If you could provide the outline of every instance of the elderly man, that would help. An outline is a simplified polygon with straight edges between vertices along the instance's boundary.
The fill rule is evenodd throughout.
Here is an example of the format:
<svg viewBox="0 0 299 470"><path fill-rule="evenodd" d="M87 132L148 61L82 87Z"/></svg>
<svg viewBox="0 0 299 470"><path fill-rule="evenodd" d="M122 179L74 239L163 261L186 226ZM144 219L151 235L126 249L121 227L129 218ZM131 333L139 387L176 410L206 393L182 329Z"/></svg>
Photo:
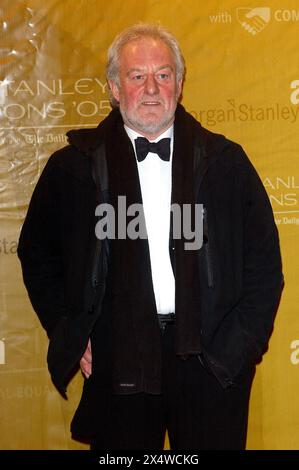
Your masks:
<svg viewBox="0 0 299 470"><path fill-rule="evenodd" d="M249 395L256 365L267 347L282 286L281 262L278 237L269 201L260 180L241 147L222 136L207 131L179 104L185 67L177 40L161 26L138 24L125 30L115 39L108 52L107 76L114 108L97 128L68 132L69 146L55 153L49 160L34 192L21 234L18 253L22 263L24 279L32 304L49 336L48 364L54 384L64 394L70 377L79 365L85 377L82 398L72 422L73 437L90 439L93 449L162 449L167 428L171 449L241 449L245 448ZM147 237L129 237L129 231L113 236L99 236L95 229L102 207L113 207L118 227L124 215L120 199L125 197L126 209L142 205ZM202 207L201 227L195 222L193 234L203 230L203 243L187 248L185 231L178 237L172 209L174 205L183 211L188 206L196 222L195 209Z"/></svg>

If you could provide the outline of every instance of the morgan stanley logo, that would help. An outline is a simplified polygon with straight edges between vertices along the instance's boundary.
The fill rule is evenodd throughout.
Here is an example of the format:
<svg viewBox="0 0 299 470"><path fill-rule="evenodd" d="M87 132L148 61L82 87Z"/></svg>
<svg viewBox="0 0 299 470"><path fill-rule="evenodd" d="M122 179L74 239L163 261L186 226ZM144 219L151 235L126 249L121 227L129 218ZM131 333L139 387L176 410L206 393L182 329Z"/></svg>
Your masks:
<svg viewBox="0 0 299 470"><path fill-rule="evenodd" d="M241 25L246 31L254 36L258 33L262 31L270 22L271 12L269 7L245 8L241 7L237 9L237 19Z"/></svg>
<svg viewBox="0 0 299 470"><path fill-rule="evenodd" d="M128 238L132 240L147 238L147 234L144 214L143 205L138 203L132 204L127 207L126 200L126 196L118 196L117 207L116 209L108 203L102 203L97 206L95 211L95 215L100 218L95 227L95 233L97 238L101 240L107 239L124 239ZM202 247L203 241L203 222L204 212L202 204L173 204L170 206L173 234L173 239L180 239L189 240L184 242L184 250L198 250Z"/></svg>

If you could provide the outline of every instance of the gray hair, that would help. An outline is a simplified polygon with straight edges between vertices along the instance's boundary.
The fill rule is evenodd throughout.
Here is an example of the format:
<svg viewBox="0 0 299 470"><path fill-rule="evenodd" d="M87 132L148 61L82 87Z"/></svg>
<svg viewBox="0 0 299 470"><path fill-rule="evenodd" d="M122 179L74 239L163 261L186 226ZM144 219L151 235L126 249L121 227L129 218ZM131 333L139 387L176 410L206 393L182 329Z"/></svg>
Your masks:
<svg viewBox="0 0 299 470"><path fill-rule="evenodd" d="M176 80L178 84L184 77L185 71L185 61L177 40L171 33L159 24L143 23L140 22L123 30L119 35L118 34L108 49L106 71L107 80L110 80L119 86L119 65L120 55L123 47L129 42L141 39L144 37L149 37L162 40L170 49L174 57L176 68ZM116 106L118 104L110 92L110 99L112 106Z"/></svg>

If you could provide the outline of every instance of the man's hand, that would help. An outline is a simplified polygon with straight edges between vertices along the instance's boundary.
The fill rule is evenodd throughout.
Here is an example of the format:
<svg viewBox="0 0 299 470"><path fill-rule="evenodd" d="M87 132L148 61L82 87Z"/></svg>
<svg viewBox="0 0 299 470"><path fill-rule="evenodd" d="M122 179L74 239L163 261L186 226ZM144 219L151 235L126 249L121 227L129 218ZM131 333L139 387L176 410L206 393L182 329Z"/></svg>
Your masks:
<svg viewBox="0 0 299 470"><path fill-rule="evenodd" d="M92 358L91 343L89 338L88 343L88 344L85 352L80 361L80 367L83 374L86 378L87 379L89 378L92 373Z"/></svg>

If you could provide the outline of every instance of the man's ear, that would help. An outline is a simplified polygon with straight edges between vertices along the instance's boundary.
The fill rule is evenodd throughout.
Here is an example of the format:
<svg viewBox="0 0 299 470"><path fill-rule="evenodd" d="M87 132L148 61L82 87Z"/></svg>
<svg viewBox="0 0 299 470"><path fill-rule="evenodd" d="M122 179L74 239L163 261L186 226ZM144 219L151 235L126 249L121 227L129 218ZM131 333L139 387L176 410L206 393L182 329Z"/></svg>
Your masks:
<svg viewBox="0 0 299 470"><path fill-rule="evenodd" d="M178 82L177 87L177 99L179 99L181 95L182 91L182 87L183 81L182 79Z"/></svg>
<svg viewBox="0 0 299 470"><path fill-rule="evenodd" d="M108 81L111 92L115 100L119 102L119 88L117 84L114 81L110 80Z"/></svg>

